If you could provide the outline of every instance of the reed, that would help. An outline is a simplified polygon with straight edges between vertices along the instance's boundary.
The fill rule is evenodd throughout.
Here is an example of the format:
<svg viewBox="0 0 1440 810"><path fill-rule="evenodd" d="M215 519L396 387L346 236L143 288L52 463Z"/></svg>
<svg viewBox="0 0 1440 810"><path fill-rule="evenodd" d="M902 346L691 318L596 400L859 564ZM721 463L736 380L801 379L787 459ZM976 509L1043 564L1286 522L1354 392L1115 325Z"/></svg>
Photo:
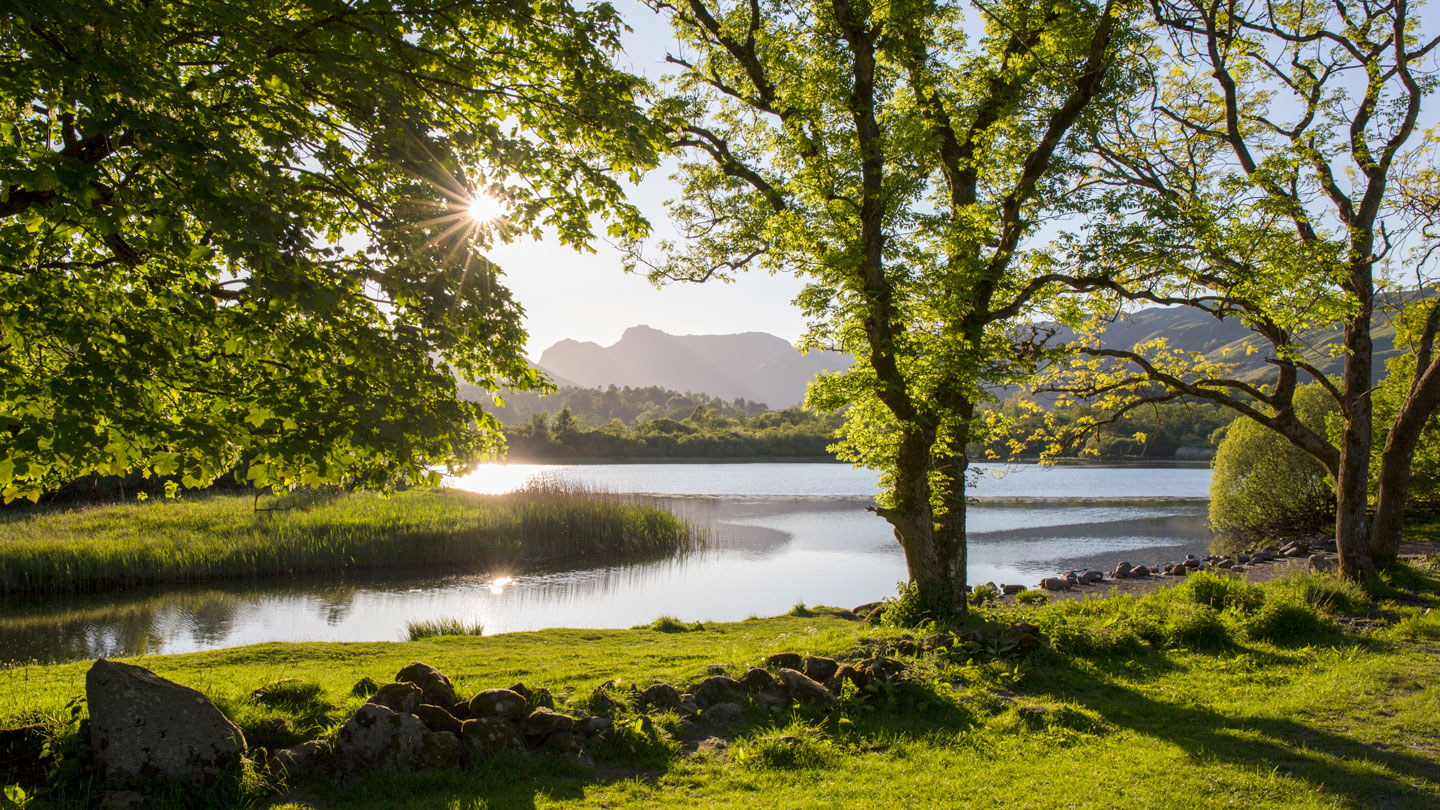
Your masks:
<svg viewBox="0 0 1440 810"><path fill-rule="evenodd" d="M450 636L482 636L484 632L484 624L479 622L468 622L451 617L431 620L408 621L406 625L408 641L416 641L427 638Z"/></svg>
<svg viewBox="0 0 1440 810"><path fill-rule="evenodd" d="M109 590L148 584L307 575L332 575L353 571L407 568L470 572L537 559L618 561L682 553L703 543L703 532L669 512L643 500L564 485L541 483L506 495L480 495L445 489L408 491L386 496L365 493L288 495L257 511L251 497L228 495L189 496L175 500L74 508L33 508L0 513L0 596Z"/></svg>

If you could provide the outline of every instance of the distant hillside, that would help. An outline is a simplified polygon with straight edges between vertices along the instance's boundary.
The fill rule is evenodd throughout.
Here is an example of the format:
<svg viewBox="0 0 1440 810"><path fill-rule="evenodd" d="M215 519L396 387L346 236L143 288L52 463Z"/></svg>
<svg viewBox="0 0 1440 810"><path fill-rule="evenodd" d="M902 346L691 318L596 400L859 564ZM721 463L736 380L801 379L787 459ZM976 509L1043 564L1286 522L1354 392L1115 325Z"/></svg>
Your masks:
<svg viewBox="0 0 1440 810"><path fill-rule="evenodd" d="M647 326L629 328L618 342L606 348L592 342L560 341L543 352L538 364L555 378L563 378L581 387L605 388L611 385L636 388L656 386L677 391L702 393L727 400L741 398L777 409L801 404L808 382L820 371L846 368L850 362L847 356L830 352L812 352L803 356L793 345L774 335L756 332L727 335L674 336Z"/></svg>

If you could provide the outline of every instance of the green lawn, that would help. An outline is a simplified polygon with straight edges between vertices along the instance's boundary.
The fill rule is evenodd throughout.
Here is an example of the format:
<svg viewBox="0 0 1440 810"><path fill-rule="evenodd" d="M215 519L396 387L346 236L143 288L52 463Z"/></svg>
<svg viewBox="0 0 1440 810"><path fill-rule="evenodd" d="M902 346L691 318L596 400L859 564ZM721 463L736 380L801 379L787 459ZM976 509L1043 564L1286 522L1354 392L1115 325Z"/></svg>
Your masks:
<svg viewBox="0 0 1440 810"><path fill-rule="evenodd" d="M335 808L725 807L786 808L912 807L1099 808L1125 807L1432 808L1440 805L1440 614L1440 583L1433 570L1410 568L1378 586L1373 599L1323 577L1302 577L1266 586L1257 603L1247 591L1197 582L1148 596L987 611L986 622L998 626L1024 618L1041 626L1051 642L1024 660L928 654L909 658L910 674L891 697L848 695L837 710L768 714L758 708L724 753L687 753L672 739L677 717L659 717L660 736L633 753L607 751L594 771L537 754L466 771L368 779L358 788L323 779L295 794L304 804ZM133 661L209 694L252 735L267 716L296 718L305 737L322 734L359 705L350 688L363 676L384 683L411 660L424 660L448 672L462 694L521 681L555 691L561 707L579 708L594 687L607 680L688 682L715 663L734 673L780 651L842 655L898 634L821 612L663 632L655 630L553 630L486 637L445 637L409 643L277 644ZM0 671L0 716L8 726L43 716L65 718L65 706L82 692L86 662ZM320 697L304 711L266 708L249 696L255 688L285 677L317 684ZM253 781L244 794L259 806L275 800ZM782 746L771 739L782 734L799 740ZM1341 634L1337 620L1359 630Z"/></svg>

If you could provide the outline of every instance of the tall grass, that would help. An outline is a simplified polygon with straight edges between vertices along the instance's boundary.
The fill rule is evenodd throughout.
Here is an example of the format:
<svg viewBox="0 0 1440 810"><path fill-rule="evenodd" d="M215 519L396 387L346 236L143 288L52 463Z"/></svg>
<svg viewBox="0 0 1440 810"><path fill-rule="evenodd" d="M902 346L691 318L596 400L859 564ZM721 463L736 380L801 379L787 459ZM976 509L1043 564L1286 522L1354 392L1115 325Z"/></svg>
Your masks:
<svg viewBox="0 0 1440 810"><path fill-rule="evenodd" d="M479 622L468 622L451 617L438 619L408 621L406 627L408 640L417 641L426 638L452 636L481 636L484 632L484 624Z"/></svg>
<svg viewBox="0 0 1440 810"><path fill-rule="evenodd" d="M0 516L0 596L106 590L146 584L324 574L401 568L467 571L537 559L620 561L683 552L703 543L703 532L667 511L636 499L544 482L506 495L479 495L451 490L407 491L386 497L361 493L282 498L267 510L255 511L250 496L189 496L180 500L72 508L12 510Z"/></svg>

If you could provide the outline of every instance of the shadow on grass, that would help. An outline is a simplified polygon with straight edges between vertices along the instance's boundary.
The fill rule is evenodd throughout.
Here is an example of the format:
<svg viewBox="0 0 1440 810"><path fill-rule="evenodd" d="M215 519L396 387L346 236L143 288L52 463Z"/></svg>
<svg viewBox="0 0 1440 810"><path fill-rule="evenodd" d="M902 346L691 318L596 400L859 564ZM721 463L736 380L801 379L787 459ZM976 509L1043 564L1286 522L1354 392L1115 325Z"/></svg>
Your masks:
<svg viewBox="0 0 1440 810"><path fill-rule="evenodd" d="M1217 761L1244 768L1261 766L1309 783L1316 789L1355 806L1434 808L1434 792L1419 795L1407 779L1423 783L1432 791L1440 791L1440 762L1376 745L1296 719L1252 715L1230 716L1202 706L1156 698L1111 679L1120 668L1104 667L1082 671L1065 661L1054 661L1023 685L1094 711L1115 726L1180 747L1196 760ZM1246 654L1263 659L1265 667L1283 663L1283 657L1246 648ZM1366 765L1378 765L1387 773Z"/></svg>

